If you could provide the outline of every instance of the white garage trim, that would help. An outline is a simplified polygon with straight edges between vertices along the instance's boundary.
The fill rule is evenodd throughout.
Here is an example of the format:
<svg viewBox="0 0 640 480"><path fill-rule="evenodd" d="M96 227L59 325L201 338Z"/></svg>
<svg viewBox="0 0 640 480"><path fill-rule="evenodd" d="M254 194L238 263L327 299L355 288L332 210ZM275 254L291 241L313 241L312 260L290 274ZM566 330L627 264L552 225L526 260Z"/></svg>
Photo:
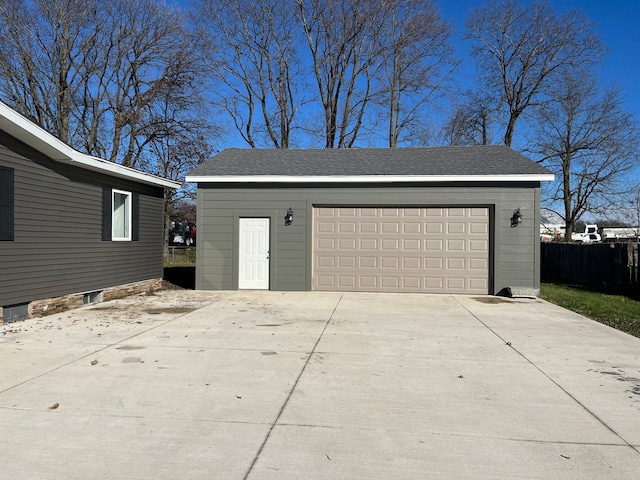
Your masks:
<svg viewBox="0 0 640 480"><path fill-rule="evenodd" d="M465 207L436 208L316 207L313 211L313 261L312 290L400 292L489 294L489 209Z"/></svg>
<svg viewBox="0 0 640 480"><path fill-rule="evenodd" d="M323 175L308 176L300 175L259 175L245 176L223 175L218 176L208 175L189 175L185 177L185 182L202 183L413 183L417 182L426 183L465 182L524 182L553 181L555 175L551 174L496 174L494 175L345 175L341 176Z"/></svg>

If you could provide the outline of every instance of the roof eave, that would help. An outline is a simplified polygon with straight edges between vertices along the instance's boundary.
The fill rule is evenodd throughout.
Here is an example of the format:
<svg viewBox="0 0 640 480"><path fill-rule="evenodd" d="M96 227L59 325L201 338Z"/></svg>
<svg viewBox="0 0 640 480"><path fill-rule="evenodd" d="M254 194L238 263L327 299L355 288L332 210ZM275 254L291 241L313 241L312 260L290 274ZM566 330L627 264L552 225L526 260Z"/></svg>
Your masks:
<svg viewBox="0 0 640 480"><path fill-rule="evenodd" d="M319 176L288 176L268 175L246 176L221 176L187 175L185 179L187 183L413 183L418 182L423 183L480 182L538 182L554 180L554 174L512 174L510 175L391 175Z"/></svg>
<svg viewBox="0 0 640 480"><path fill-rule="evenodd" d="M85 154L77 151L1 102L0 103L0 129L42 153L53 160L63 163L74 164L82 168L118 177L151 185L177 189L181 187L180 183L130 168L102 159Z"/></svg>

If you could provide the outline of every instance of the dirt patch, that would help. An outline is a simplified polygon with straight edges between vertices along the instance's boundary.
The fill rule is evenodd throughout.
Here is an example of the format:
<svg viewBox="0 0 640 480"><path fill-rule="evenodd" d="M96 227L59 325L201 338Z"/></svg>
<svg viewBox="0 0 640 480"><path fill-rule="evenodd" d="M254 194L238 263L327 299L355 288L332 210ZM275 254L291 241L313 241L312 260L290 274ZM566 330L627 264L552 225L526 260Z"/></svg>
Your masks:
<svg viewBox="0 0 640 480"><path fill-rule="evenodd" d="M167 307L163 308L157 308L147 309L143 312L154 315L161 314L184 314L189 313L195 310L195 308L185 307Z"/></svg>
<svg viewBox="0 0 640 480"><path fill-rule="evenodd" d="M493 304L510 303L508 300L498 297L472 297L472 299L485 304Z"/></svg>
<svg viewBox="0 0 640 480"><path fill-rule="evenodd" d="M621 368L612 365L611 369L604 370L594 369L590 369L587 371L591 371L606 375L613 376L618 381L632 384L625 392L640 396L640 379L634 375L629 375L626 371Z"/></svg>
<svg viewBox="0 0 640 480"><path fill-rule="evenodd" d="M189 313L197 309L196 308L188 307L163 307L159 308L142 309L142 312L153 315L166 314L184 314ZM139 307L135 305L107 305L109 306L104 306L92 308L92 311L112 312L123 311L129 311L134 310Z"/></svg>

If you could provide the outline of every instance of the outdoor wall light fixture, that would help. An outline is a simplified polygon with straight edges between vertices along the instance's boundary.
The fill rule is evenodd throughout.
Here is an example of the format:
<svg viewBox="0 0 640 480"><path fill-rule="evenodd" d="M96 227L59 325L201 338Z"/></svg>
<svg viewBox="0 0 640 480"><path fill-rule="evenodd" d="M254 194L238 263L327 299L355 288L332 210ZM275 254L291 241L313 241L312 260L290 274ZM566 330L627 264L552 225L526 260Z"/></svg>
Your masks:
<svg viewBox="0 0 640 480"><path fill-rule="evenodd" d="M517 227L522 221L522 215L520 211L520 208L516 208L518 209L514 210L513 214L511 218L511 227Z"/></svg>
<svg viewBox="0 0 640 480"><path fill-rule="evenodd" d="M293 222L293 211L290 206L287 211L285 218L284 216L285 222L285 226L288 226L292 224Z"/></svg>

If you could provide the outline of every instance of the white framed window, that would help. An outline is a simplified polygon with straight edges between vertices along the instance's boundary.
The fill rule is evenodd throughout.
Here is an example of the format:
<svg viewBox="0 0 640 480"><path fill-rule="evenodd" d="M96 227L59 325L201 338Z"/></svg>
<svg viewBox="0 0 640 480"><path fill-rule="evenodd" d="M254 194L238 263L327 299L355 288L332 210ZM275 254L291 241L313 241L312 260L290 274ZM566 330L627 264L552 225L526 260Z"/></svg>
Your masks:
<svg viewBox="0 0 640 480"><path fill-rule="evenodd" d="M114 189L112 192L112 207L111 211L112 223L112 235L111 239L114 241L131 241L132 223L132 193L130 192Z"/></svg>

